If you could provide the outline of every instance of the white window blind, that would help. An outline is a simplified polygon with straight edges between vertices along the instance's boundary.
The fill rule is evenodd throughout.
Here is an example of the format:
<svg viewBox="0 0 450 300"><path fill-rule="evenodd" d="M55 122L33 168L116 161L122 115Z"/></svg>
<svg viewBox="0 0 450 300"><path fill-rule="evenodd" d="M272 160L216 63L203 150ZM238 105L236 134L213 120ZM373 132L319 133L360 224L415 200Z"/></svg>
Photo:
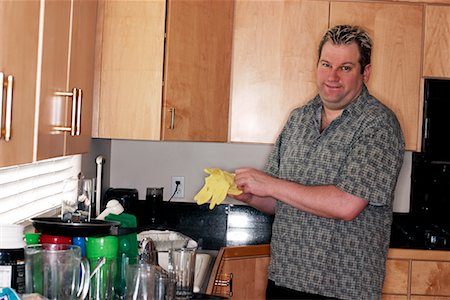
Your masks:
<svg viewBox="0 0 450 300"><path fill-rule="evenodd" d="M4 168L0 168L0 223L21 223L31 218L55 209L61 206L61 195L64 180L72 177L76 177L81 168L81 155L75 155L28 164Z"/></svg>

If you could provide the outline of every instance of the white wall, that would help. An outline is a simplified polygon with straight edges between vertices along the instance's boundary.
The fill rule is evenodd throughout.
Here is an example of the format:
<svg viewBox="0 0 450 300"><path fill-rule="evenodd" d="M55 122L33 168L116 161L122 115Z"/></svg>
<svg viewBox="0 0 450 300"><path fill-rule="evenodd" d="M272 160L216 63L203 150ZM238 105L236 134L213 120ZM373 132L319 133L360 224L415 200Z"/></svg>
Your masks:
<svg viewBox="0 0 450 300"><path fill-rule="evenodd" d="M185 176L185 199L175 199L171 201L193 201L193 197L203 185L205 176L203 169L209 167L217 167L231 172L240 167L249 167L262 168L272 146L259 144L237 144L178 142L162 142L134 141L112 140L111 145L111 158L110 167L110 186L117 188L138 188L140 199L145 199L146 187L164 187L164 199L168 200L171 194L171 176ZM396 192L396 199L394 203L394 210L401 212L409 211L410 191L411 157L411 153L406 153L405 162L400 177ZM230 203L234 200L226 200Z"/></svg>

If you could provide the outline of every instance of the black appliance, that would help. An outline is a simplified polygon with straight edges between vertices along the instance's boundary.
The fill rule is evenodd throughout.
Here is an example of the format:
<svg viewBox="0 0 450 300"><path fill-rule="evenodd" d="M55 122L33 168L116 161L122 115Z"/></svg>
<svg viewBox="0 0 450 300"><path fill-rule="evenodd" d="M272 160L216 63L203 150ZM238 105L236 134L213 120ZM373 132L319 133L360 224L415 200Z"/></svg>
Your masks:
<svg viewBox="0 0 450 300"><path fill-rule="evenodd" d="M424 106L423 110L424 114L423 118L422 145L422 151L425 155L426 159L430 161L441 161L450 162L450 80L430 79L426 79L424 89Z"/></svg>
<svg viewBox="0 0 450 300"><path fill-rule="evenodd" d="M109 200L115 199L119 201L124 208L124 212L132 214L135 214L137 209L139 197L138 194L138 190L133 188L108 188L106 191L104 196L101 202L101 212L105 209L107 204Z"/></svg>
<svg viewBox="0 0 450 300"><path fill-rule="evenodd" d="M426 79L424 89L424 102L422 151L412 154L411 192L410 213L406 214L394 214L394 220L391 238L391 246L431 249L450 249L450 80Z"/></svg>

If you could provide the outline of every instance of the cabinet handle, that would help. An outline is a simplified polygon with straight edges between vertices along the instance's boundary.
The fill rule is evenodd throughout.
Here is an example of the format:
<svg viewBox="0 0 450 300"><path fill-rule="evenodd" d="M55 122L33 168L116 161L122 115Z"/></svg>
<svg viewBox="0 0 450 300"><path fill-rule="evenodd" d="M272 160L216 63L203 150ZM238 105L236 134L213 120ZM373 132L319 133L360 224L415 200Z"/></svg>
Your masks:
<svg viewBox="0 0 450 300"><path fill-rule="evenodd" d="M4 82L4 73L2 72L0 72L0 110L0 139L2 138L3 134L3 98Z"/></svg>
<svg viewBox="0 0 450 300"><path fill-rule="evenodd" d="M7 80L6 104L5 128L5 141L9 141L11 138L12 115L12 108L13 88L13 84L14 78L12 75L8 75Z"/></svg>
<svg viewBox="0 0 450 300"><path fill-rule="evenodd" d="M174 125L175 113L175 108L170 108L169 110L171 114L171 120L170 124L169 129L174 129Z"/></svg>
<svg viewBox="0 0 450 300"><path fill-rule="evenodd" d="M57 126L53 128L58 131L70 132L71 136L81 135L81 116L82 94L82 90L77 88L73 88L71 92L55 92L56 96L68 97L72 97L72 106L71 123L71 127L63 126Z"/></svg>
<svg viewBox="0 0 450 300"><path fill-rule="evenodd" d="M215 279L214 284L214 286L227 287L228 285L229 289L227 297L232 297L233 293L232 289L233 285L233 273L228 273L230 274L221 274L222 277L228 277L228 279Z"/></svg>

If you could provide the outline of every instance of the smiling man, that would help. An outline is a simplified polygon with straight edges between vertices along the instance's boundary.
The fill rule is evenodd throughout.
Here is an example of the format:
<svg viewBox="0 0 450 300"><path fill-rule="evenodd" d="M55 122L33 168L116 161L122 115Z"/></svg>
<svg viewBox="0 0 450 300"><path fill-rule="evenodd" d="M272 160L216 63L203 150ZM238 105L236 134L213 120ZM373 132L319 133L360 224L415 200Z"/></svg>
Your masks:
<svg viewBox="0 0 450 300"><path fill-rule="evenodd" d="M404 140L399 124L393 112L370 94L365 84L369 80L371 69L370 59L372 42L368 34L359 27L341 25L329 29L320 42L317 75L318 95L302 107L295 109L291 114L276 142L263 171L248 168L236 169L235 183L244 193L233 197L267 213L275 215L272 232L269 278L266 295L268 299L380 299L385 273L385 264L389 242L394 192L404 153Z"/></svg>

